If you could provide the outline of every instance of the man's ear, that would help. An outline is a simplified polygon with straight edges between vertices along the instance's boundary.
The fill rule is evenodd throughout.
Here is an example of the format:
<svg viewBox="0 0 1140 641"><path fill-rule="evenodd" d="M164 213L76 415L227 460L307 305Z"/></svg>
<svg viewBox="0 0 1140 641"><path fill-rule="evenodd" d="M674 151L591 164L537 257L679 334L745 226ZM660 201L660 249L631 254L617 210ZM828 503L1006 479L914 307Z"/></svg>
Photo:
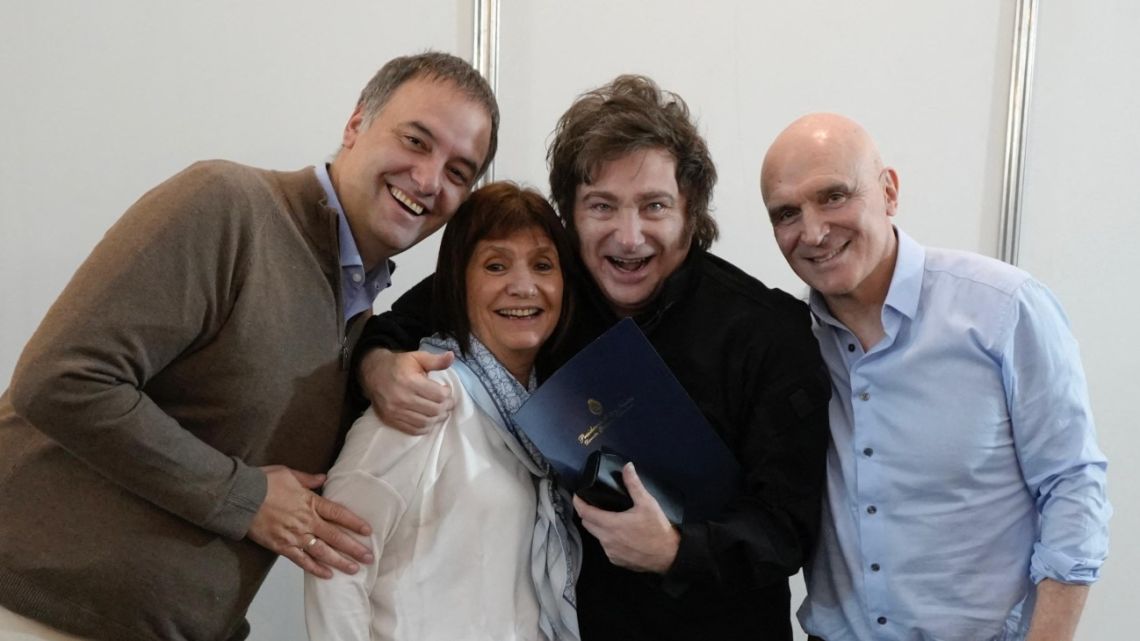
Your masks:
<svg viewBox="0 0 1140 641"><path fill-rule="evenodd" d="M886 204L886 212L888 216L894 216L897 214L899 191L899 180L897 172L892 167L885 167L880 174L880 181L883 191Z"/></svg>
<svg viewBox="0 0 1140 641"><path fill-rule="evenodd" d="M352 148L356 140L364 129L364 118L363 105L358 105L353 112L343 131L342 140L342 148Z"/></svg>

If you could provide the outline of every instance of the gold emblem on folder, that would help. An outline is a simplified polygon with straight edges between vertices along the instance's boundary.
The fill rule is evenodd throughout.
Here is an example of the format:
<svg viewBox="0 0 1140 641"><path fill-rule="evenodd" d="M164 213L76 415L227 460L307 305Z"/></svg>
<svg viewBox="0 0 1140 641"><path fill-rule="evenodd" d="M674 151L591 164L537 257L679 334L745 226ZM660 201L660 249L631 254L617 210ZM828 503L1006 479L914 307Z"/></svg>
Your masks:
<svg viewBox="0 0 1140 641"><path fill-rule="evenodd" d="M594 399L587 399L587 408L591 414L598 416L601 420L596 423L589 425L585 431L578 435L577 440L582 446L587 446L611 426L613 422L621 418L633 405L635 398L631 397L622 401L617 408L607 413L604 409L602 403Z"/></svg>

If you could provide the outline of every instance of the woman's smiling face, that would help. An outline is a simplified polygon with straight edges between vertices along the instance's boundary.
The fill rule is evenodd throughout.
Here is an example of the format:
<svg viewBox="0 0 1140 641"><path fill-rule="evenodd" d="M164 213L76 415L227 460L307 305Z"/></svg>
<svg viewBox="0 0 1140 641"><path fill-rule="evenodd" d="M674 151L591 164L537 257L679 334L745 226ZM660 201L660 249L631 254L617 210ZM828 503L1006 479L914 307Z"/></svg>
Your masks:
<svg viewBox="0 0 1140 641"><path fill-rule="evenodd" d="M554 331L561 313L564 283L558 253L551 239L539 228L533 227L516 231L503 239L484 239L479 241L468 264L466 274L467 313L472 332L518 380L525 381L540 347Z"/></svg>

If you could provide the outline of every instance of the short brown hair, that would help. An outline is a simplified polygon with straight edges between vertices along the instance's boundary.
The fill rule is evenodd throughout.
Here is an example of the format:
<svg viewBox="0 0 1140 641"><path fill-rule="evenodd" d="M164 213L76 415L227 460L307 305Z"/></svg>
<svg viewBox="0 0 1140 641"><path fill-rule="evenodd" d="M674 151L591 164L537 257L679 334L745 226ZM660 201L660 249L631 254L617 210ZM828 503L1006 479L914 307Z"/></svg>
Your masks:
<svg viewBox="0 0 1140 641"><path fill-rule="evenodd" d="M370 124L388 102L397 88L410 80L421 78L451 83L472 100L485 108L491 120L490 139L486 157L475 179L483 174L492 162L497 150L497 137L500 117L497 102L490 85L471 65L462 59L447 53L429 51L420 54L395 58L386 63L372 78L361 92L357 105L362 108L364 126Z"/></svg>
<svg viewBox="0 0 1140 641"><path fill-rule="evenodd" d="M590 183L601 164L639 150L659 148L669 152L676 162L676 179L680 192L686 199L686 226L696 246L707 250L718 237L718 227L708 208L717 176L707 145L691 119L689 109L680 96L660 89L652 79L638 75L621 75L606 85L579 96L557 123L547 157L550 168L550 186L552 197L569 231L574 232L573 210L578 185Z"/></svg>
<svg viewBox="0 0 1140 641"><path fill-rule="evenodd" d="M446 225L441 241L432 290L433 314L435 325L440 332L455 338L464 354L469 353L471 325L467 313L467 268L479 240L502 239L520 230L538 229L550 238L557 252L563 287L561 315L548 343L556 342L562 335L572 313L573 299L572 285L573 253L568 235L561 221L548 201L536 191L508 181L498 181L486 185L472 193Z"/></svg>

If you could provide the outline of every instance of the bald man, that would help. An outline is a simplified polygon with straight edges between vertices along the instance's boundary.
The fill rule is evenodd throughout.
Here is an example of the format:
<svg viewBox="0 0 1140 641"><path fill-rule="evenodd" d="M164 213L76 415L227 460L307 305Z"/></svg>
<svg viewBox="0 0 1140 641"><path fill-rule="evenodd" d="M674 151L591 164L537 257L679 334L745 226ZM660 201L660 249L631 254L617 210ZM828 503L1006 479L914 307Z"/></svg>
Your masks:
<svg viewBox="0 0 1140 641"><path fill-rule="evenodd" d="M873 140L858 123L836 114L811 114L794 122L776 138L764 160L760 183L778 246L795 273L809 285L816 334L833 383L827 489L820 540L807 569L808 596L797 615L808 634L830 641L885 639L899 640L1072 639L1088 591L1107 553L1106 460L1097 445L1078 349L1061 307L1048 290L1022 270L977 254L922 247L891 223L898 211L898 172L883 165Z"/></svg>

